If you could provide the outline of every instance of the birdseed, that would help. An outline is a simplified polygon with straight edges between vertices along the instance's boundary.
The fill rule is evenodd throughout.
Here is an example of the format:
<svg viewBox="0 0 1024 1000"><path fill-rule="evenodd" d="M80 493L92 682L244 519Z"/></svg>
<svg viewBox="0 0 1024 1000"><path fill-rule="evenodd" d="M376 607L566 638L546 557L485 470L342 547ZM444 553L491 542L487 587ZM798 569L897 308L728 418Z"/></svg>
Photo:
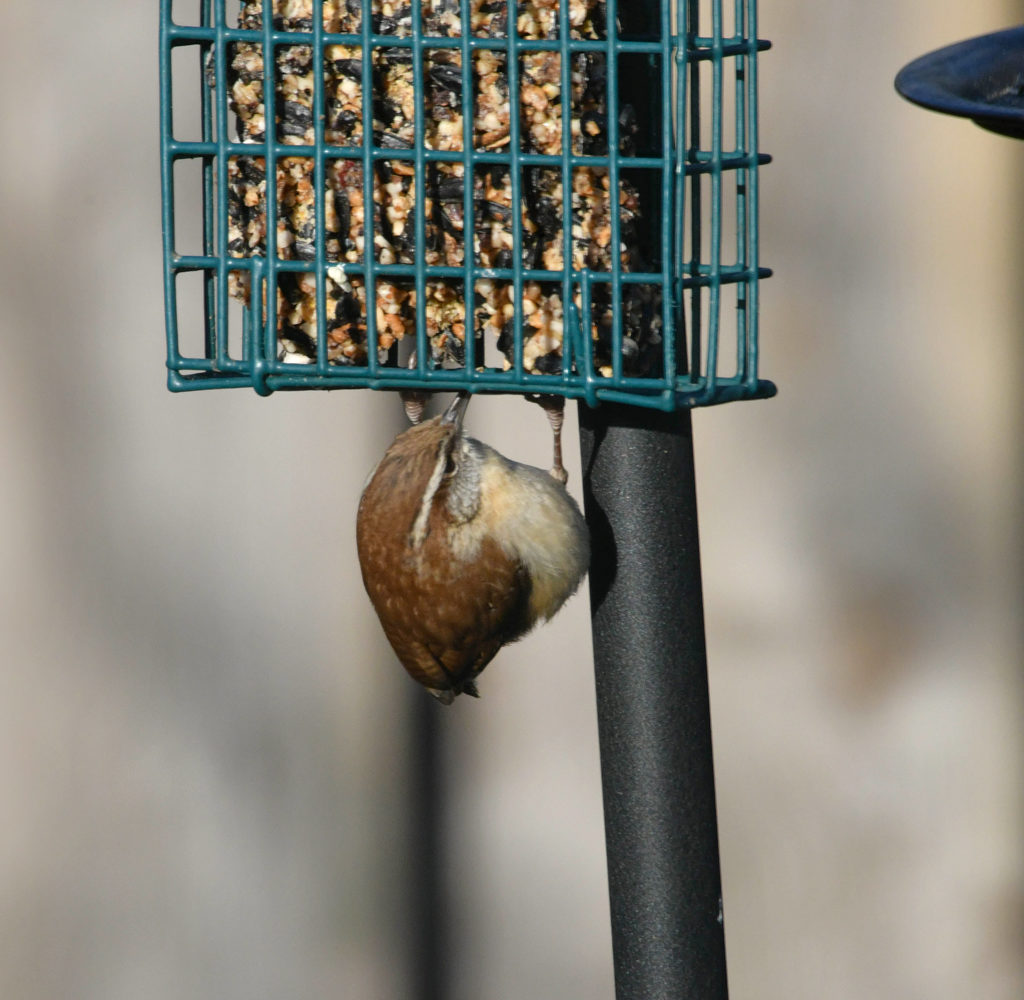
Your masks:
<svg viewBox="0 0 1024 1000"><path fill-rule="evenodd" d="M325 279L326 351L330 363L365 365L368 345L365 278L345 273L344 264L364 265L367 252L381 265L415 264L416 179L413 162L397 159L376 160L371 181L372 201L368 220L362 160L329 156L325 161L324 252L331 265ZM464 74L472 86L470 137L476 151L504 152L511 142L508 53L477 49L465 75L460 50L429 47L429 39L458 37L462 30L459 0L424 0L419 6L423 39L424 147L461 155L466 137ZM527 166L520 170L520 261L529 270L561 271L564 267L566 203L570 208L572 269L608 272L612 266L612 201L607 168L580 166L571 170L572 191L565 195L561 168ZM478 164L472 178L473 240L466 251L463 163L430 162L423 179L424 261L429 266L463 267L468 251L479 268L511 269L515 250L512 177L506 164ZM595 51L570 53L571 94L563 104L561 51L525 51L520 55L518 116L522 152L561 156L567 106L571 149L576 155L609 155L604 54ZM398 44L374 47L371 65L373 143L379 149L410 150L417 139L413 49ZM307 153L277 159L277 255L282 260L316 260L316 192L314 159ZM330 44L323 51L325 147L361 148L364 141L362 46ZM274 60L276 138L283 145L314 145L314 51L309 44L277 45ZM263 156L231 156L228 163L228 253L237 259L267 254L266 166ZM561 372L565 309L562 283L525 280L520 307L522 366L526 372ZM303 364L316 361L318 328L316 284L313 272L281 271L276 292L280 359ZM423 309L433 367L464 365L467 313L464 281L429 279ZM624 283L620 308L624 371L634 375L652 371L660 357L661 301L656 288ZM228 47L230 105L242 143L265 142L264 57L261 43L237 42ZM479 278L474 285L471 336L478 337L477 364L483 361L487 344L495 344L505 369L516 365L513 282ZM395 359L391 349L416 331L417 292L413 280L378 275L375 284L376 345L381 362ZM617 194L621 271L647 270L638 243L642 201L635 186L621 177ZM591 330L596 370L611 375L612 311L609 282L592 282ZM516 8L518 37L528 40L558 39L558 0L521 0ZM472 35L490 38L507 37L509 8L506 0L470 0ZM411 4L372 0L373 33L399 40L412 36ZM581 40L605 38L604 0L569 0L570 35ZM323 30L343 35L361 32L362 0L323 0ZM274 0L276 31L312 31L313 0ZM238 24L245 30L262 30L262 0L242 0ZM230 271L229 293L248 303L251 296L248 271ZM632 110L619 112L620 154L632 152Z"/></svg>

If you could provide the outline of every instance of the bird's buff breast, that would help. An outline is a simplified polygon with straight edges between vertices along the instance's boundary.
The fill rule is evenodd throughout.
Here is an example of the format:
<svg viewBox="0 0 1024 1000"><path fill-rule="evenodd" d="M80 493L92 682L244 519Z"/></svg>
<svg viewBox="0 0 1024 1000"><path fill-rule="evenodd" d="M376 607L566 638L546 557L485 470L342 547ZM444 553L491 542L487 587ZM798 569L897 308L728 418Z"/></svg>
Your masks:
<svg viewBox="0 0 1024 1000"><path fill-rule="evenodd" d="M544 471L503 460L487 465L482 492L483 501L478 517L477 539L487 536L498 539L505 554L523 564L531 581L529 605L531 624L552 617L579 585L589 566L589 539L584 519L564 488Z"/></svg>

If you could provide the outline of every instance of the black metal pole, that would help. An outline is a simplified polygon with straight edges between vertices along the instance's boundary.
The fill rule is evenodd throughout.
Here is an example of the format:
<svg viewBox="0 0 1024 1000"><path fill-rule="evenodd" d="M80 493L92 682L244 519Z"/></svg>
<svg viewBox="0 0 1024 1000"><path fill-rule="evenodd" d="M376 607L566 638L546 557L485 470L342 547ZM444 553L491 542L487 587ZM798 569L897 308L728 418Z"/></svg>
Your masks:
<svg viewBox="0 0 1024 1000"><path fill-rule="evenodd" d="M407 856L408 957L410 964L412 1000L443 1000L450 995L451 922L446 821L448 817L447 789L449 782L445 767L443 747L444 735L439 714L445 709L419 689L411 691L410 707L412 727L409 794Z"/></svg>
<svg viewBox="0 0 1024 1000"><path fill-rule="evenodd" d="M593 555L590 580L600 746L617 1000L727 1000L727 986L690 411L665 414L628 406L604 405L594 409L579 405L586 514L592 537Z"/></svg>

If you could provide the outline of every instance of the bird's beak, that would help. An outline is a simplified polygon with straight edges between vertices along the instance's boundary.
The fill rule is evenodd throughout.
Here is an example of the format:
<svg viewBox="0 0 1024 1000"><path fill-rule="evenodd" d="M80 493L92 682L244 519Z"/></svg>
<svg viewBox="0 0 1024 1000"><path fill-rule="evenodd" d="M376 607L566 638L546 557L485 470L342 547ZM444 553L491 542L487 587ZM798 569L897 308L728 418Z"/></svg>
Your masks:
<svg viewBox="0 0 1024 1000"><path fill-rule="evenodd" d="M465 413L471 398L471 394L467 392L459 392L449 406L442 415L441 420L441 424L454 424L457 430L461 431Z"/></svg>

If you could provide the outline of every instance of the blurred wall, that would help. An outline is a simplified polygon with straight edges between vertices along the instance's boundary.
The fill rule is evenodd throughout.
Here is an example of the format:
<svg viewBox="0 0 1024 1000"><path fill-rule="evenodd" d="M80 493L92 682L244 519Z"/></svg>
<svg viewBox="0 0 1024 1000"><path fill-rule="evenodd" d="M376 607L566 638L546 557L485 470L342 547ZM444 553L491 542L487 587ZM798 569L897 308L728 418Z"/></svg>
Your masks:
<svg viewBox="0 0 1024 1000"><path fill-rule="evenodd" d="M4 365L0 369L0 804L0 995L23 999L408 997L409 874L415 864L440 865L455 895L453 942L439 958L458 998L612 997L611 968L586 595L492 666L481 699L443 714L449 817L442 858L407 855L412 688L386 647L357 577L352 526L361 482L399 425L394 398L367 393L171 395L164 390L157 143L156 4L119 3L9 6L0 47L0 102L7 139L0 189ZM1020 628L1020 183L1024 152L1010 141L905 105L891 90L896 69L925 50L1021 20L1008 2L796 4L787 0L763 4L762 144L776 159L763 175L764 260L777 274L763 286L764 372L782 387L778 399L698 413L696 427L730 978L734 1000L1024 996ZM474 403L472 430L517 459L544 464L548 448L543 418L516 399Z"/></svg>
<svg viewBox="0 0 1024 1000"><path fill-rule="evenodd" d="M893 95L892 76L908 60L937 47L1022 21L1020 4L803 4L763 3L761 32L776 44L762 60L763 146L776 158L763 177L764 260L777 272L763 287L764 366L781 384L777 401L699 414L697 429L730 974L734 997L1015 997L1024 995L1022 860L1021 507L1020 503L1022 286L1020 280L1024 146L908 104Z"/></svg>

